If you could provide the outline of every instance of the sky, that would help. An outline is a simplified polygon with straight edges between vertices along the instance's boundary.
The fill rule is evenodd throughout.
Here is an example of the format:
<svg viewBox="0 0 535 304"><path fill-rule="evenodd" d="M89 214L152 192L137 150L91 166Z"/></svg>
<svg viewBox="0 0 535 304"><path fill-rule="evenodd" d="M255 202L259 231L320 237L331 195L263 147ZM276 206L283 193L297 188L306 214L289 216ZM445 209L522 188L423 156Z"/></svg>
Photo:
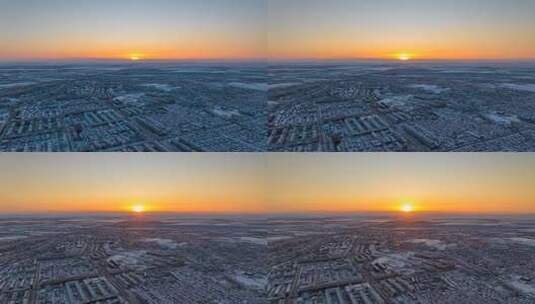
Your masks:
<svg viewBox="0 0 535 304"><path fill-rule="evenodd" d="M535 177L535 155L531 154L439 153L349 153L345 154L288 154L283 156L272 154L268 156L269 169L267 175L271 177L267 189L276 189L268 192L266 200L272 204L269 208L284 213L319 212L353 212L398 211L408 204L416 211L456 213L535 213L535 188L533 184Z"/></svg>
<svg viewBox="0 0 535 304"><path fill-rule="evenodd" d="M75 59L127 59L136 57L142 59L252 59L265 58L267 47L266 23L267 5L265 0L115 0L0 0L0 60Z"/></svg>
<svg viewBox="0 0 535 304"><path fill-rule="evenodd" d="M404 58L415 59L535 59L535 36L532 31L535 27L535 1L527 0L373 0L269 0L269 47L270 57L277 59L340 59L363 58L396 59Z"/></svg>
<svg viewBox="0 0 535 304"><path fill-rule="evenodd" d="M160 211L190 213L265 213L264 186L261 173L262 163L252 154L241 154L237 157L226 153L208 154L134 154L124 153L98 154L70 153L48 154L33 154L2 154L0 158L0 213L87 212L128 212L141 205L145 211Z"/></svg>
<svg viewBox="0 0 535 304"><path fill-rule="evenodd" d="M60 153L56 154L0 154L0 213L85 212L132 212L137 205L150 212L215 213L244 213L263 214L270 213L367 212L401 211L406 205L417 212L471 213L535 213L535 155L531 154L396 153L300 154L271 153L147 154L89 154Z"/></svg>

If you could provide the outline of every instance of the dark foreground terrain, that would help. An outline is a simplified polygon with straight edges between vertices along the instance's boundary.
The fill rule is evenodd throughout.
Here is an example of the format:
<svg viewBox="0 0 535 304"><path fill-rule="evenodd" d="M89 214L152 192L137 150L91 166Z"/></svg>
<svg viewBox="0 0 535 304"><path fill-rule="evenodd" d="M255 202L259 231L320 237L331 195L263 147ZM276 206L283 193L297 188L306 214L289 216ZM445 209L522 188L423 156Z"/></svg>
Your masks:
<svg viewBox="0 0 535 304"><path fill-rule="evenodd" d="M485 151L535 151L535 63L513 63L395 62L350 62L344 63L272 64L269 71L271 84L268 99L269 108L268 127L268 150L273 151Z"/></svg>
<svg viewBox="0 0 535 304"><path fill-rule="evenodd" d="M266 151L266 89L265 68L259 63L154 63L150 62L130 63L109 63L36 64L0 64L0 151L128 151L137 152L160 151Z"/></svg>
<svg viewBox="0 0 535 304"><path fill-rule="evenodd" d="M263 292L267 273L266 256L265 223L253 218L223 218L160 216L64 216L55 218L31 217L0 218L0 304L47 303L159 303L220 303L224 304L245 303L267 303Z"/></svg>
<svg viewBox="0 0 535 304"><path fill-rule="evenodd" d="M161 215L34 216L5 216L0 218L0 303L19 304L32 303L129 303L286 304L352 304L411 303L420 304L443 303L467 304L488 303L533 303L535 299L535 222L533 217L487 217L416 215L292 216L264 217L212 216Z"/></svg>

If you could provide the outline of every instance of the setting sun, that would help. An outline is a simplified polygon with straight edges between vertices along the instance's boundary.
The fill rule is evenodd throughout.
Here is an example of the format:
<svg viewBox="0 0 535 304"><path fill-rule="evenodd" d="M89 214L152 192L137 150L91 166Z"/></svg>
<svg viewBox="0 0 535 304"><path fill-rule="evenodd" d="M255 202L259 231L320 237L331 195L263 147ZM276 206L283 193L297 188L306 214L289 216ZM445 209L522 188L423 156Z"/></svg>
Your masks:
<svg viewBox="0 0 535 304"><path fill-rule="evenodd" d="M129 56L130 60L133 61L138 61L142 59L143 58L139 55L137 54L133 54Z"/></svg>
<svg viewBox="0 0 535 304"><path fill-rule="evenodd" d="M399 53L401 54L397 54L397 56L398 60L405 61L411 60L412 58L411 54L405 53Z"/></svg>
<svg viewBox="0 0 535 304"><path fill-rule="evenodd" d="M139 204L138 205L134 205L132 208L132 211L135 213L141 213L145 212L145 207L143 205Z"/></svg>
<svg viewBox="0 0 535 304"><path fill-rule="evenodd" d="M412 203L406 203L402 204L402 205L400 209L402 212L409 213L414 211L414 207L413 207Z"/></svg>

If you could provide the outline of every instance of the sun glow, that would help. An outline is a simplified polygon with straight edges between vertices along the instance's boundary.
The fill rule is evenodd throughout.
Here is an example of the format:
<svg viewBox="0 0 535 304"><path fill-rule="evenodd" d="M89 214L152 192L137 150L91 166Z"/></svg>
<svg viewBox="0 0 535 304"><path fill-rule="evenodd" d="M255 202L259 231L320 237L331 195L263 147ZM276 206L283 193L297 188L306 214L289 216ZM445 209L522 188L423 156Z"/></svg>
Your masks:
<svg viewBox="0 0 535 304"><path fill-rule="evenodd" d="M137 53L133 53L128 56L131 61L139 61L143 59L143 56L142 55Z"/></svg>
<svg viewBox="0 0 535 304"><path fill-rule="evenodd" d="M144 205L140 204L137 204L132 207L132 211L139 214L145 212L145 210L146 210Z"/></svg>
<svg viewBox="0 0 535 304"><path fill-rule="evenodd" d="M396 55L397 59L401 61L407 61L411 60L413 56L411 54L407 53L400 53Z"/></svg>
<svg viewBox="0 0 535 304"><path fill-rule="evenodd" d="M408 202L404 203L403 203L400 208L400 211L406 213L410 213L414 211L414 207L412 203Z"/></svg>

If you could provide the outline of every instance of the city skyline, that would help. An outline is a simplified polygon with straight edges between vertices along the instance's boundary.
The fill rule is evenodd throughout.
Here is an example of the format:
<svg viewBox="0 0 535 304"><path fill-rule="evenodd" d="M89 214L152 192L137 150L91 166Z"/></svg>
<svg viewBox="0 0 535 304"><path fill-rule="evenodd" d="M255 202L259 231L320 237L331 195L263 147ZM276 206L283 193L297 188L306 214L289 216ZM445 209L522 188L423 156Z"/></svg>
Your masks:
<svg viewBox="0 0 535 304"><path fill-rule="evenodd" d="M462 1L458 0L445 2L436 0L429 1L421 0L400 1L382 0L377 1L365 0L338 0L326 2L317 0L309 1L300 0L289 2L281 0L272 0L269 5L270 57L278 59L386 59L407 61L414 59L429 60L433 59L462 60L535 60L535 40L530 30L535 27L535 22L531 17L535 9L533 2L516 0L506 2L497 0L485 1L476 0Z"/></svg>
<svg viewBox="0 0 535 304"><path fill-rule="evenodd" d="M267 214L370 213L378 212L460 214L535 214L535 193L530 184L534 177L535 162L528 157L502 154L440 154L428 156L424 154L356 154L295 155L291 154L249 154L239 155L222 153L203 155L159 155L155 156L132 154L119 155L109 154L87 155L7 155L0 160L2 171L0 180L4 186L0 192L0 213L68 213L119 212L143 213L148 212L246 214Z"/></svg>

